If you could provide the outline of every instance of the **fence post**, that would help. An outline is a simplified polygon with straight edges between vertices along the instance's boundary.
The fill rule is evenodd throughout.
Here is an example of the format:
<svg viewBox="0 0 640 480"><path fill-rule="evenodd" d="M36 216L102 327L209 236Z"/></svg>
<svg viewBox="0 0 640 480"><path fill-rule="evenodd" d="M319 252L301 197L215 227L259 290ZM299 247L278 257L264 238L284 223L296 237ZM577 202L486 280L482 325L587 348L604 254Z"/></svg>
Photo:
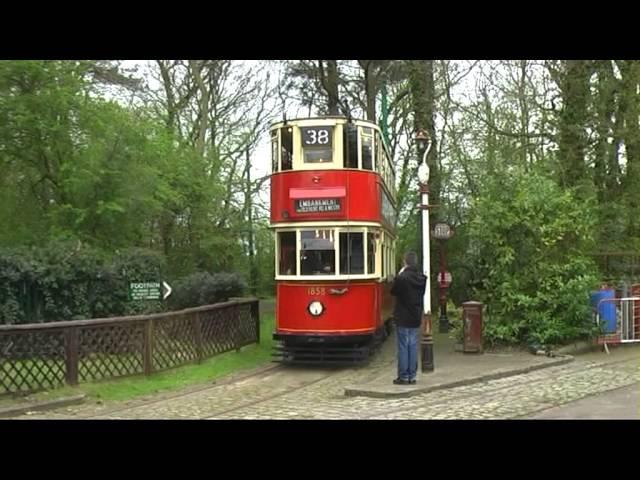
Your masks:
<svg viewBox="0 0 640 480"><path fill-rule="evenodd" d="M145 323L144 327L143 340L143 365L144 375L149 376L153 371L152 355L153 347L153 319L148 319Z"/></svg>
<svg viewBox="0 0 640 480"><path fill-rule="evenodd" d="M201 363L203 358L202 339L202 332L201 319L200 312L196 312L194 325L195 335L195 339L197 359L197 363Z"/></svg>
<svg viewBox="0 0 640 480"><path fill-rule="evenodd" d="M65 366L66 368L65 377L67 384L74 386L78 384L78 374L79 352L79 330L75 327L69 327L65 329Z"/></svg>
<svg viewBox="0 0 640 480"><path fill-rule="evenodd" d="M255 322L256 330L256 343L259 344L260 342L260 324L259 305L259 301L257 298L251 306L251 314Z"/></svg>

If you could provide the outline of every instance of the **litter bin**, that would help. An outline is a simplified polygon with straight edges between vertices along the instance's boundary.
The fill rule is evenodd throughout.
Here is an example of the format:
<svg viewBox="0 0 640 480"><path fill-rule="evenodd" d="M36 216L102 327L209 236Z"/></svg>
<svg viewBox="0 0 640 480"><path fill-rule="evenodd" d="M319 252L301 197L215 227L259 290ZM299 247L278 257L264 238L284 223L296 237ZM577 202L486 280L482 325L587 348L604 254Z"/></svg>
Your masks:
<svg viewBox="0 0 640 480"><path fill-rule="evenodd" d="M482 353L483 349L482 344L482 317L483 303L475 301L470 301L462 303L463 313L463 353Z"/></svg>

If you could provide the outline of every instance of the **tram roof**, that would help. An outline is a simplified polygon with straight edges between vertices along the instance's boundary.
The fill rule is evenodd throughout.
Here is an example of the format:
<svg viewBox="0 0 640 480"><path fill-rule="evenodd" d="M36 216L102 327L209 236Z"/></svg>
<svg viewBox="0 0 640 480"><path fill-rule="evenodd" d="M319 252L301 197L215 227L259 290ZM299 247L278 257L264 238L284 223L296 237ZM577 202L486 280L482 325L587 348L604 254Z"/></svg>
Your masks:
<svg viewBox="0 0 640 480"><path fill-rule="evenodd" d="M331 115L327 116L304 117L282 120L278 121L271 124L270 129L281 126L291 123L296 122L302 122L324 120L340 120L349 121L360 124L367 124L377 129L380 129L380 126L376 123L370 120L363 119L344 116L345 115Z"/></svg>

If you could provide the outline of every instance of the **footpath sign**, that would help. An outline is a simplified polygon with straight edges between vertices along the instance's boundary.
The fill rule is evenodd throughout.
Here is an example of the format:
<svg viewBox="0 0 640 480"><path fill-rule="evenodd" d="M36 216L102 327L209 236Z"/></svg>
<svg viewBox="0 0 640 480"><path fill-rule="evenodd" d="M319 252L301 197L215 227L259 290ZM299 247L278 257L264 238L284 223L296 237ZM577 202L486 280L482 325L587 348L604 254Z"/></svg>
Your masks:
<svg viewBox="0 0 640 480"><path fill-rule="evenodd" d="M172 290L170 286L165 282L129 282L129 296L131 300L157 300L166 299L171 294Z"/></svg>

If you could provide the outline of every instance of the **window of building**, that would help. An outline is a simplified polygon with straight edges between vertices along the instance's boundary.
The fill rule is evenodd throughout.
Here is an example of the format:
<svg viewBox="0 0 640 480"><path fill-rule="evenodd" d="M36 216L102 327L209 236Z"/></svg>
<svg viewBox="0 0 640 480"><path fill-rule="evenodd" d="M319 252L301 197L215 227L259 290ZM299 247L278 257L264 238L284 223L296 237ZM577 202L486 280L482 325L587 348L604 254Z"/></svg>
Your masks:
<svg viewBox="0 0 640 480"><path fill-rule="evenodd" d="M359 232L340 232L340 274L365 274L364 255L364 250L363 233Z"/></svg>
<svg viewBox="0 0 640 480"><path fill-rule="evenodd" d="M278 274L281 275L297 275L296 254L296 232L280 232L278 235L279 251Z"/></svg>
<svg viewBox="0 0 640 480"><path fill-rule="evenodd" d="M335 274L335 252L334 231L327 229L321 229L317 230L305 230L301 231L301 249L300 253L301 271L301 275L331 275Z"/></svg>

